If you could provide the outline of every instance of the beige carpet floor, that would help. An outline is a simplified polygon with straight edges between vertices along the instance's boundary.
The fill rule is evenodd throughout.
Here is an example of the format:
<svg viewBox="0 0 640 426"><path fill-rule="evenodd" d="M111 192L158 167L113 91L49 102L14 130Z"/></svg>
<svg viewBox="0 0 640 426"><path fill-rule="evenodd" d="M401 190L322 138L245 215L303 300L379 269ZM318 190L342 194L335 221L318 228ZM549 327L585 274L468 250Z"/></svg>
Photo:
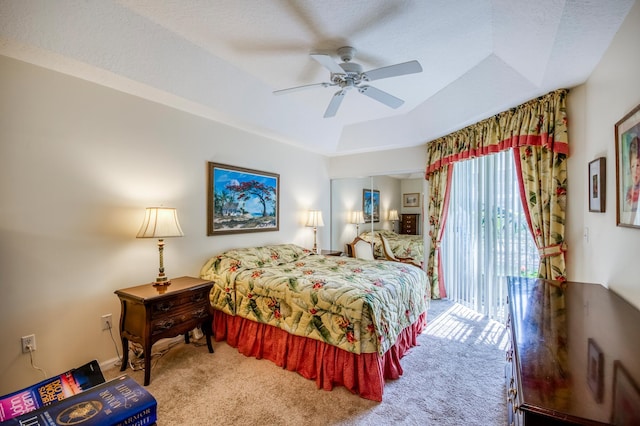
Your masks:
<svg viewBox="0 0 640 426"><path fill-rule="evenodd" d="M387 382L382 403L362 399L339 386L330 392L317 389L315 383L295 373L284 370L269 361L248 358L223 342L214 342L215 354L209 354L203 342L175 344L161 356L152 357L151 384L146 388L158 400L158 425L440 425L506 425L504 370L504 353L508 340L505 327L457 304L444 300L432 302L429 311L429 324L419 339L420 345L412 349L402 360L404 374L400 379ZM129 368L123 373L114 368L103 372L107 380L125 373L135 378L139 383L143 383L143 371Z"/></svg>

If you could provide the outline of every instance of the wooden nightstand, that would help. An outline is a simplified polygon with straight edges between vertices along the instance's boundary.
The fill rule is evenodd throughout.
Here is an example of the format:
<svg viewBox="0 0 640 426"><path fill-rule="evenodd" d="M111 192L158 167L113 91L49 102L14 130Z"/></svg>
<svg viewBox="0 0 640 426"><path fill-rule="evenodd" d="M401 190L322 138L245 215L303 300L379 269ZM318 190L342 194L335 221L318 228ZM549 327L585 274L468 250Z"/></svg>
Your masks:
<svg viewBox="0 0 640 426"><path fill-rule="evenodd" d="M342 256L342 252L341 251L333 250L321 250L320 254L327 256Z"/></svg>
<svg viewBox="0 0 640 426"><path fill-rule="evenodd" d="M120 333L123 351L123 358L120 371L124 371L128 363L128 342L132 341L143 345L145 361L144 386L148 385L150 381L151 359L151 346L160 339L174 337L181 334L185 334L185 343L189 343L189 331L201 325L205 335L209 352L214 353L211 341L212 330L211 325L213 312L209 300L209 294L214 282L191 277L171 278L171 285L158 287L148 284L122 289L115 291L121 302Z"/></svg>

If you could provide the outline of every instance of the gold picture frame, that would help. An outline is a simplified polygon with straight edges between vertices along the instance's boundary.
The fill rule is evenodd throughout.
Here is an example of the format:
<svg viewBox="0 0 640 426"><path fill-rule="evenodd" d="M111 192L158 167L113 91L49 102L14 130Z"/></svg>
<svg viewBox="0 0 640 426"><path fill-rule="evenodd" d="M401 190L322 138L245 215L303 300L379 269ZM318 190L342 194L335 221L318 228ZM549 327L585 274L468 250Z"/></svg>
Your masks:
<svg viewBox="0 0 640 426"><path fill-rule="evenodd" d="M406 193L404 194L403 195L403 207L420 207L420 193Z"/></svg>
<svg viewBox="0 0 640 426"><path fill-rule="evenodd" d="M279 231L279 186L280 178L278 174L216 163L208 162L207 236L228 234L275 231Z"/></svg>
<svg viewBox="0 0 640 426"><path fill-rule="evenodd" d="M640 196L640 104L631 111L615 124L616 179L616 224L623 227L640 228L640 212L638 212L638 203Z"/></svg>
<svg viewBox="0 0 640 426"><path fill-rule="evenodd" d="M363 209L364 221L365 223L378 222L380 221L380 190L363 189Z"/></svg>

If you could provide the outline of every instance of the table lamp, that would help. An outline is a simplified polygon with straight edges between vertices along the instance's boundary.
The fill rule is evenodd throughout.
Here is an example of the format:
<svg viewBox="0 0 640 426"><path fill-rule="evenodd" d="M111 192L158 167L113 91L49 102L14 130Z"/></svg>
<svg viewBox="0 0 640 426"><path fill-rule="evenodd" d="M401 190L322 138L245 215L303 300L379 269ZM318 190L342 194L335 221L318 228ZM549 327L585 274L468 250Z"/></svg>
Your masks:
<svg viewBox="0 0 640 426"><path fill-rule="evenodd" d="M145 212L145 216L141 227L137 234L136 238L158 238L159 260L159 273L153 285L156 286L166 286L170 285L170 281L164 272L163 260L164 238L173 237L180 237L184 235L179 223L176 208L154 207L148 207Z"/></svg>
<svg viewBox="0 0 640 426"><path fill-rule="evenodd" d="M308 216L306 224L307 227L313 227L314 236L314 240L313 251L318 255L317 240L317 227L321 227L325 225L322 218L322 212L318 210L311 210L308 212Z"/></svg>
<svg viewBox="0 0 640 426"><path fill-rule="evenodd" d="M365 223L364 218L363 211L355 211L351 213L353 214L352 215L350 223L355 224L356 226L356 238L359 234L359 224L361 224Z"/></svg>
<svg viewBox="0 0 640 426"><path fill-rule="evenodd" d="M392 229L394 233L395 231L395 222L400 220L399 219L399 218L397 210L393 209L389 211L389 220L392 221Z"/></svg>

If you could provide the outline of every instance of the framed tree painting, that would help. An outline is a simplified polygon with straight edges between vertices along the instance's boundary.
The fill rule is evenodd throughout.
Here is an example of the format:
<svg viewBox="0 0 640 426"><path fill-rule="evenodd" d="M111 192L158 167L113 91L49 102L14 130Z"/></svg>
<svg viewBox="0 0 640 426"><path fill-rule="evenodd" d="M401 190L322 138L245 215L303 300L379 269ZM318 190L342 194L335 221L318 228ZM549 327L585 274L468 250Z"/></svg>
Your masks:
<svg viewBox="0 0 640 426"><path fill-rule="evenodd" d="M216 163L208 162L208 169L207 236L238 233L279 231L279 175L277 174Z"/></svg>
<svg viewBox="0 0 640 426"><path fill-rule="evenodd" d="M363 211L364 219L365 223L375 222L379 222L380 218L380 194L379 190L363 189Z"/></svg>
<svg viewBox="0 0 640 426"><path fill-rule="evenodd" d="M640 228L640 216L637 211L640 191L640 104L615 124L616 177L617 226Z"/></svg>

